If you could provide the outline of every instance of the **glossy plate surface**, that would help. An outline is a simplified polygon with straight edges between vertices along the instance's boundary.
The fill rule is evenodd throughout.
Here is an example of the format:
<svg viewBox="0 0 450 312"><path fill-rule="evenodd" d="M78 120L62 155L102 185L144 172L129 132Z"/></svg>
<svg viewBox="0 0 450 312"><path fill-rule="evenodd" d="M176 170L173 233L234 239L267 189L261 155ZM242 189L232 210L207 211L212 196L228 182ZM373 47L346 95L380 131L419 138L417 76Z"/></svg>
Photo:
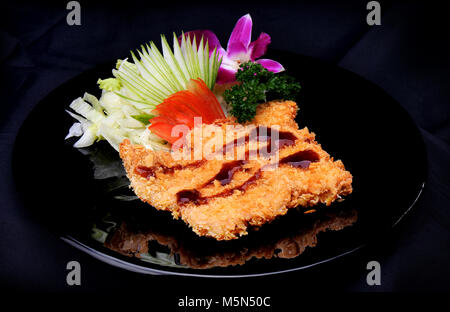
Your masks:
<svg viewBox="0 0 450 312"><path fill-rule="evenodd" d="M108 263L141 273L229 277L270 274L306 268L351 252L362 246L370 239L392 228L413 205L420 194L426 177L426 159L424 145L418 130L405 110L393 99L377 86L354 74L338 67L307 57L285 52L272 51L270 57L280 61L301 84L302 90L298 102L300 109L296 120L301 128L307 126L328 153L341 160L353 175L353 193L343 201L309 214L295 210L241 239L229 242L218 242L196 236L185 224L134 199L117 153L107 144L100 142L92 148L79 150L72 147L73 141L63 141L73 121L65 111L72 100L86 92L99 96L100 92L96 85L96 79L110 76L113 62L99 66L80 75L58 87L39 103L25 121L18 135L14 149L13 166L17 187L26 205L38 222L49 228L69 243Z"/></svg>

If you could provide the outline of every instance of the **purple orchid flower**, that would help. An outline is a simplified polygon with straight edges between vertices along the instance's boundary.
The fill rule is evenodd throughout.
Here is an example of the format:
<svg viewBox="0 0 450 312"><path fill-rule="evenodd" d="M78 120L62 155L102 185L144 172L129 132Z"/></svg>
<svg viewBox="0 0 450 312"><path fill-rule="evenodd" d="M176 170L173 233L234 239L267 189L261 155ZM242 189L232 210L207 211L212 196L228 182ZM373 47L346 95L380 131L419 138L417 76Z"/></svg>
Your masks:
<svg viewBox="0 0 450 312"><path fill-rule="evenodd" d="M232 32L228 42L226 50L222 47L217 37L212 31L206 30L198 30L185 33L185 36L199 40L203 35L203 39L208 41L209 47L211 53L216 47L220 58L222 58L222 62L218 74L217 83L222 84L235 81L235 75L241 63L245 63L250 61L258 63L268 70L277 73L284 70L283 66L278 62L268 59L257 59L265 54L267 47L271 42L270 36L265 33L261 33L257 40L251 42L252 26L252 20L249 13L238 20Z"/></svg>

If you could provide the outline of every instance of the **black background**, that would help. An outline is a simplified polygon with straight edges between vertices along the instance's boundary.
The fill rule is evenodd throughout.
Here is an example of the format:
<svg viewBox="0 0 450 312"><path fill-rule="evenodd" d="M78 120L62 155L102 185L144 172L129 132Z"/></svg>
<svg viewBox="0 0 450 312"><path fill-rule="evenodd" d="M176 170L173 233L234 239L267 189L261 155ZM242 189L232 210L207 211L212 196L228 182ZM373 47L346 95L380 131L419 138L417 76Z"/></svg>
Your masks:
<svg viewBox="0 0 450 312"><path fill-rule="evenodd" d="M4 3L0 29L1 48L0 155L0 283L4 289L52 292L79 292L141 290L147 292L147 300L170 297L166 305L175 307L178 297L188 295L196 296L245 295L273 296L273 305L285 300L296 302L304 292L369 291L449 291L450 267L449 157L450 153L450 49L446 45L450 39L450 27L447 23L446 10L435 3L426 4L407 2L380 1L382 10L382 25L369 27L366 23L366 1L253 2L162 2L158 5L134 1L81 1L81 26L68 26L66 22L66 1L42 3ZM11 153L17 131L31 109L48 93L63 82L104 61L127 56L130 50L149 40L158 40L160 34L195 29L212 29L225 46L236 19L249 12L254 20L253 39L263 30L272 36L272 47L315 57L350 70L382 87L408 111L421 130L428 152L428 178L425 192L412 212L391 232L363 250L335 261L303 271L270 277L235 280L213 280L158 276L144 276L112 267L90 257L66 244L34 221L17 194L11 172ZM82 269L82 285L69 287L66 283L66 263L73 260L80 261ZM382 270L382 286L368 286L366 282L366 264L372 260L380 261ZM42 151L30 151L30 166L33 165L33 153L45 151L45 133L42 133ZM368 113L378 107L367 107Z"/></svg>

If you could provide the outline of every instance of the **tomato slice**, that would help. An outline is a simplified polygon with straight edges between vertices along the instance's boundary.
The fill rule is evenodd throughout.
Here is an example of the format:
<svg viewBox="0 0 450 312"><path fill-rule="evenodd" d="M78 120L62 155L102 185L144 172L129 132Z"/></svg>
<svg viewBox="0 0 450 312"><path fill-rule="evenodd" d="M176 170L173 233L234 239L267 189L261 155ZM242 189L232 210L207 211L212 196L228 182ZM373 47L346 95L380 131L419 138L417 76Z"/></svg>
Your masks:
<svg viewBox="0 0 450 312"><path fill-rule="evenodd" d="M152 123L149 127L149 128L153 133L172 144L182 137L182 133L181 133L177 136L172 136L172 130L174 126L173 124L167 123L161 121L161 122Z"/></svg>
<svg viewBox="0 0 450 312"><path fill-rule="evenodd" d="M181 103L175 105L171 102L167 101L159 105L153 112L157 113L160 116L164 116L172 119L178 123L185 124L189 126L190 128L194 126L194 117L201 115L195 112L188 106Z"/></svg>
<svg viewBox="0 0 450 312"><path fill-rule="evenodd" d="M206 105L206 109L209 110L215 114L216 119L225 118L225 115L216 97L212 91L206 85L203 80L199 79L196 80L192 79L188 82L187 89L195 95L203 99L203 100Z"/></svg>
<svg viewBox="0 0 450 312"><path fill-rule="evenodd" d="M169 124L176 125L177 123L177 121L169 117L165 116L157 116L155 117L154 117L150 120L151 124L155 124L156 123L161 122Z"/></svg>
<svg viewBox="0 0 450 312"><path fill-rule="evenodd" d="M171 143L173 143L183 136L181 135L172 137L172 128L177 125L187 125L191 130L194 126L194 117L202 117L202 122L208 124L213 123L215 120L225 118L225 115L215 95L206 85L202 79L191 79L187 85L187 90L180 91L173 94L166 99L153 110L158 116L151 119L149 128L152 132Z"/></svg>

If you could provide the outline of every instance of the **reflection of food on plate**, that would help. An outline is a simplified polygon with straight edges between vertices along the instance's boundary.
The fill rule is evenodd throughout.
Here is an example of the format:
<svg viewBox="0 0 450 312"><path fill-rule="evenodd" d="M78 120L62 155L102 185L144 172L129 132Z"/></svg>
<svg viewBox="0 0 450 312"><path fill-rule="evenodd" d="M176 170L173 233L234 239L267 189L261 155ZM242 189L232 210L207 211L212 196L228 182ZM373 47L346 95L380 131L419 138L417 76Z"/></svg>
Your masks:
<svg viewBox="0 0 450 312"><path fill-rule="evenodd" d="M110 233L104 244L108 248L121 254L127 256L146 259L148 254L156 253L159 247L167 248L172 260L172 264L199 269L206 269L216 267L224 267L244 264L253 258L260 259L282 258L289 259L294 258L302 254L307 247L314 247L321 242L318 233L329 231L339 231L354 224L358 218L355 210L347 211L327 212L322 215L311 220L295 229L285 229L288 234L282 234L278 229L276 235L267 235L269 239L257 237L251 241L216 242L215 245L202 246L197 245L193 246L192 242L182 240L182 238L158 231L147 230L142 232L130 230L127 224L123 223L114 231ZM221 247L221 244L229 244L236 243L231 247ZM251 234L258 235L258 231Z"/></svg>
<svg viewBox="0 0 450 312"><path fill-rule="evenodd" d="M199 235L212 237L218 240L231 240L247 234L247 226L258 227L273 220L278 216L286 214L289 208L300 206L307 207L322 203L327 205L352 192L352 175L347 171L340 160L334 161L315 140L315 135L309 132L307 128L299 129L294 119L297 111L297 105L289 100L282 102L272 102L258 106L252 125L263 126L269 138L275 131L270 128L277 126L278 144L277 157L264 155L261 150L270 150L271 139L266 140L266 146L258 146L256 151L252 150L255 146L246 136L241 147L244 157L240 160L236 160L239 139L225 135L223 139L223 147L218 150L226 155L228 145L234 146L232 157L221 157L225 159L211 158L202 153L201 159L185 159L177 160L177 152L153 151L140 145L133 145L126 139L120 146L120 154L132 186L139 198L160 210L170 211L176 219L180 217ZM210 125L201 125L202 149L211 140L216 140L216 133L227 133L223 129L231 125L236 125L234 118L221 119ZM193 154L199 139L190 141L188 154ZM197 132L195 128L186 134L186 139Z"/></svg>

